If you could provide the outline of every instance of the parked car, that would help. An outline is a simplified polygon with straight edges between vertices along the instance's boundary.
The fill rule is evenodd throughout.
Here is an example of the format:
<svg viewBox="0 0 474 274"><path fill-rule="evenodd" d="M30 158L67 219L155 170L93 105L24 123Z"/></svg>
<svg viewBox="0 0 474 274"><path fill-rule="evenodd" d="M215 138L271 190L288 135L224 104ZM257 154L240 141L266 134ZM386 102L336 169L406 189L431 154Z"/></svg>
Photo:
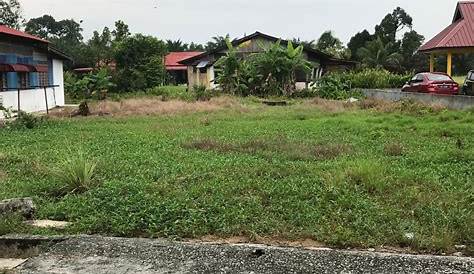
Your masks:
<svg viewBox="0 0 474 274"><path fill-rule="evenodd" d="M454 95L459 94L460 90L459 88L459 84L454 81L450 76L444 73L418 73L408 82L405 85L402 89L403 92L417 92L428 93L443 94Z"/></svg>
<svg viewBox="0 0 474 274"><path fill-rule="evenodd" d="M462 89L462 94L472 96L474 96L474 70L470 70L464 82Z"/></svg>

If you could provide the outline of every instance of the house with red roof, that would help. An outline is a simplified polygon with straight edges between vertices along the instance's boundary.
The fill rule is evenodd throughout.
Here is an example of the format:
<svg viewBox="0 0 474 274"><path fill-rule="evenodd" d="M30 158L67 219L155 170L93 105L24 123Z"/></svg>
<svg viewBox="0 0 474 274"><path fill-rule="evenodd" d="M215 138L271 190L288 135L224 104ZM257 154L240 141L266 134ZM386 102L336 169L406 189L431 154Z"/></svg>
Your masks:
<svg viewBox="0 0 474 274"><path fill-rule="evenodd" d="M10 28L4 25L0 25L0 105L4 108L29 112L43 111L65 104L64 95L63 66L63 62L71 59L66 55L58 50L49 42L45 40L18 30Z"/></svg>
<svg viewBox="0 0 474 274"><path fill-rule="evenodd" d="M184 60L197 56L204 52L188 51L190 52L170 52L165 58L165 66L168 73L171 79L174 84L186 84L188 80L187 75L188 77L187 70L187 66L179 63Z"/></svg>
<svg viewBox="0 0 474 274"><path fill-rule="evenodd" d="M440 55L447 56L447 66L446 71L450 76L452 73L452 58L453 54L462 54L470 52L470 53L474 52L474 1L460 1L457 5L453 19L452 24L447 27L421 47L418 51L425 53L430 54L430 71L435 72L435 57Z"/></svg>

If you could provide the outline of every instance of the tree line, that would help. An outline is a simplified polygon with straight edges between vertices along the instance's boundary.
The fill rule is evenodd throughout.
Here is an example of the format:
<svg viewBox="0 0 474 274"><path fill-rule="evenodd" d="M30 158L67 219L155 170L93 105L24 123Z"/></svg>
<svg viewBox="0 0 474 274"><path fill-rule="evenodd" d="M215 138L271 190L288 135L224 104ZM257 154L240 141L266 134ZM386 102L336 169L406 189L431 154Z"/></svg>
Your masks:
<svg viewBox="0 0 474 274"><path fill-rule="evenodd" d="M226 45L226 40L232 40L229 35L213 37L209 42L202 44L193 42L187 43L180 40L160 40L154 37L140 34L132 35L128 25L122 21L116 21L113 30L106 27L100 31L95 31L90 39L84 39L81 25L82 21L78 22L72 19L57 20L49 14L26 21L21 13L21 6L18 0L0 0L0 23L19 29L23 28L27 32L50 41L60 50L72 57L74 64L68 64L66 68L106 66L112 62L116 63L119 72L116 78L125 79L132 77L138 77L141 84L131 82L127 80L122 84L129 88L136 88L165 81L166 77L162 62L163 57L167 52L182 51L209 51ZM426 38L413 29L413 18L403 9L398 7L385 16L372 32L366 29L355 34L346 45L330 31L324 32L318 39L311 41L305 41L297 38L293 39L294 43L313 48L342 59L351 59L359 62L361 67L372 68L381 68L398 73L410 71L423 71L428 69L428 56L416 52ZM455 71L463 71L469 68L474 58L465 55L455 57ZM155 76L144 75L146 71L156 71ZM444 66L445 60L439 59L438 65Z"/></svg>

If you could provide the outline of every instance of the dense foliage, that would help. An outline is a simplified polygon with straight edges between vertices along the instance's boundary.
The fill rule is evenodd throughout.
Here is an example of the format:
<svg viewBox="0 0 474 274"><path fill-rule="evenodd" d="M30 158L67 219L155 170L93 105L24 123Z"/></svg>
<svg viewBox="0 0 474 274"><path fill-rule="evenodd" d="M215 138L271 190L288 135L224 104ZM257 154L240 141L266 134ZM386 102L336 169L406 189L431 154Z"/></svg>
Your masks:
<svg viewBox="0 0 474 274"><path fill-rule="evenodd" d="M19 29L20 29L24 22L24 20L22 14L21 5L19 1L17 0L0 0L0 25L6 25L12 28Z"/></svg>
<svg viewBox="0 0 474 274"><path fill-rule="evenodd" d="M295 91L296 73L302 73L307 74L311 68L309 63L303 58L303 46L294 47L291 41L284 48L279 41L267 47L262 47L263 51L259 53L255 53L245 58L241 58L228 40L228 53L216 63L216 69L218 73L216 81L220 86L223 91L244 96L252 95L259 96L282 95L290 95Z"/></svg>
<svg viewBox="0 0 474 274"><path fill-rule="evenodd" d="M112 78L109 73L106 69L101 69L101 70L84 75L78 76L72 73L68 72L65 73L64 81L65 89L66 94L72 99L88 99L93 98L98 100L102 100L106 98L109 91L116 86L111 82Z"/></svg>
<svg viewBox="0 0 474 274"><path fill-rule="evenodd" d="M348 44L353 59L361 61L363 66L371 68L382 68L399 73L407 71L422 71L427 69L427 58L417 51L424 41L424 37L413 30L413 19L404 9L397 7L393 12L385 16L379 25L376 25L374 34L370 34L366 29L353 36Z"/></svg>
<svg viewBox="0 0 474 274"><path fill-rule="evenodd" d="M334 73L327 74L315 84L313 88L317 96L328 99L346 99L350 97L356 96L359 94L354 89L388 88L400 88L411 78L411 74L395 74L383 69L362 69L364 70L357 71Z"/></svg>
<svg viewBox="0 0 474 274"><path fill-rule="evenodd" d="M114 53L114 58L116 62L117 69L115 81L121 90L129 91L138 90L142 90L156 86L165 83L167 75L163 62L164 57L167 53L167 49L165 43L153 37L139 34L127 38L119 43Z"/></svg>

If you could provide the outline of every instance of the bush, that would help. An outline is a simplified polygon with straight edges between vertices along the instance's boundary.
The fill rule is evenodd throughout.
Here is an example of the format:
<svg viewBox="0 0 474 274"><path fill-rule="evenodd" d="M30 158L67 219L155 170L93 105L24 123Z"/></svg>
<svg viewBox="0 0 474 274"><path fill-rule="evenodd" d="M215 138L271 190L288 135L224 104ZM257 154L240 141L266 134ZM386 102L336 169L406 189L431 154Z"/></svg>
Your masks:
<svg viewBox="0 0 474 274"><path fill-rule="evenodd" d="M143 90L164 84L167 80L167 74L163 60L167 53L167 49L165 43L151 36L138 34L129 37L118 43L114 55L117 65L117 69L114 81L117 85L120 91L128 92L132 91Z"/></svg>
<svg viewBox="0 0 474 274"><path fill-rule="evenodd" d="M60 192L64 194L77 193L81 193L89 190L94 187L98 184L96 180L93 180L97 163L87 158L83 152L78 153L80 154L70 156L63 160L62 164L60 166L58 171L56 171L57 176L62 184L60 188Z"/></svg>
<svg viewBox="0 0 474 274"><path fill-rule="evenodd" d="M237 51L229 41L226 41L229 50L225 56L218 60L215 66L219 74L216 81L220 86L223 91L242 96L249 96L251 95L264 97L269 96L279 96L283 95L288 96L292 95L295 91L296 76L297 72L309 73L311 69L310 63L306 61L303 55L303 47L299 46L295 48L290 41L285 49L279 41L266 47L262 46L262 52L252 54L245 59L241 58Z"/></svg>
<svg viewBox="0 0 474 274"><path fill-rule="evenodd" d="M201 101L208 101L211 99L212 95L210 91L205 88L207 87L200 85L195 85L193 88L193 93L195 94L196 98L196 100Z"/></svg>
<svg viewBox="0 0 474 274"><path fill-rule="evenodd" d="M158 86L146 90L144 95L161 96L163 101L174 99L182 100L187 101L192 101L196 100L194 95L193 93L188 91L186 87L182 86ZM120 96L123 98L123 95Z"/></svg>
<svg viewBox="0 0 474 274"><path fill-rule="evenodd" d="M313 88L318 96L327 99L346 99L350 97L356 97L360 96L360 92L354 92L355 89L391 88L401 88L410 79L410 75L406 74L404 75L394 74L382 69L365 69L360 71L329 73L316 82Z"/></svg>
<svg viewBox="0 0 474 274"><path fill-rule="evenodd" d="M23 111L20 111L15 119L7 122L7 127L11 128L20 129L32 129L37 127L42 123L44 119L43 118L30 113L27 113Z"/></svg>
<svg viewBox="0 0 474 274"><path fill-rule="evenodd" d="M102 69L96 72L92 72L84 76L80 77L68 72L65 73L65 84L65 91L71 99L88 99L93 98L98 100L102 100L106 99L109 90L115 86L112 82L112 78L109 73L106 69Z"/></svg>

